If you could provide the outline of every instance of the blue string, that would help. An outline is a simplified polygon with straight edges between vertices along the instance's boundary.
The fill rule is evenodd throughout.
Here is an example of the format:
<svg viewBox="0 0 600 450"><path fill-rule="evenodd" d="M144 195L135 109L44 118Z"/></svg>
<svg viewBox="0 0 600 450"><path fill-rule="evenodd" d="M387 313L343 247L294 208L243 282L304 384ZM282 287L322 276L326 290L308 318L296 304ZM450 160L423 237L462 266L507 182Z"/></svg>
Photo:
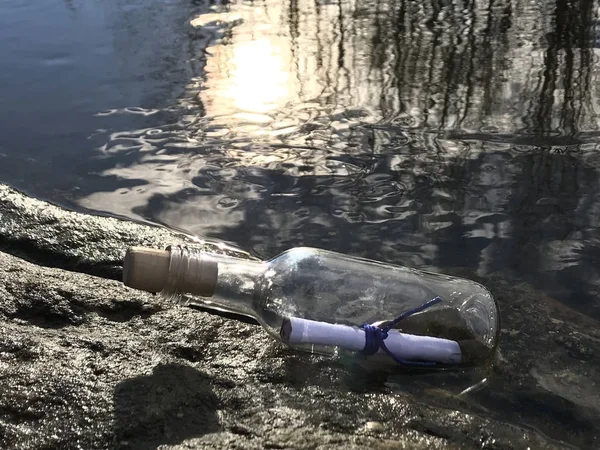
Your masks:
<svg viewBox="0 0 600 450"><path fill-rule="evenodd" d="M389 356L399 364L411 365L430 366L435 365L435 362L423 361L412 361L400 358L393 354L387 347L384 342L388 336L388 332L397 324L402 320L414 314L422 311L442 301L440 297L436 297L413 309L404 312L393 321L389 323L386 327L382 328L368 324L364 324L360 327L365 331L365 345L363 352L366 356L373 355L378 352L380 348Z"/></svg>

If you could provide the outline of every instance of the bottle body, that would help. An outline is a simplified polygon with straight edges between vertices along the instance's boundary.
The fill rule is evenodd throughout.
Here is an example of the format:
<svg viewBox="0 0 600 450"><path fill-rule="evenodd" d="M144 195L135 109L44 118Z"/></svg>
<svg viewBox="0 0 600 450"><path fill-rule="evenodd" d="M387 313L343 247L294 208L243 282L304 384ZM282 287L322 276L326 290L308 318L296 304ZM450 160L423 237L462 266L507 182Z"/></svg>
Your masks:
<svg viewBox="0 0 600 450"><path fill-rule="evenodd" d="M165 292L177 292L177 284L182 272L190 268L189 261L200 258L219 267L212 297L192 296L187 298L189 302L242 314L254 317L273 337L281 339L294 348L315 353L334 354L341 349L332 341L320 339L313 342L307 338L290 341L283 328L292 319L302 319L322 324L343 325L355 329L363 324L377 324L383 327L402 313L414 309L433 298L440 297L440 302L404 319L394 326L394 330L416 336L433 337L458 343L462 352L461 364L477 363L490 357L495 350L500 326L497 303L490 292L483 286L470 280L403 267L315 248L299 247L288 250L267 261L248 261L224 256L199 253L181 247L172 249L172 258L178 258L179 265L173 268L179 275L171 273Z"/></svg>

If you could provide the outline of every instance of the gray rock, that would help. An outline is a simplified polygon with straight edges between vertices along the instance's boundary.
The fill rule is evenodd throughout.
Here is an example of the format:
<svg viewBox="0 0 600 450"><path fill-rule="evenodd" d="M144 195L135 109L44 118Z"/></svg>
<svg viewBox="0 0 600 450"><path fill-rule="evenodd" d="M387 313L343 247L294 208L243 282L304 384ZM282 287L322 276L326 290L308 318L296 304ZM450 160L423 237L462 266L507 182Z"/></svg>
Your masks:
<svg viewBox="0 0 600 450"><path fill-rule="evenodd" d="M36 263L87 273L112 279L121 280L122 260L127 247L137 245L164 247L171 244L184 242L200 246L207 245L214 251L249 256L237 249L202 242L192 236L164 229L106 217L94 217L91 221L89 216L59 208L42 201L30 198L11 188L0 184L0 247L5 251L25 258Z"/></svg>
<svg viewBox="0 0 600 450"><path fill-rule="evenodd" d="M108 277L118 278L121 258L127 246L139 244L163 246L184 238L167 231L112 219L70 213L0 186L0 447L8 449L74 448L163 449L276 449L369 449L568 448L597 448L600 427L599 368L600 342L599 325L525 285L515 285L500 278L483 280L496 294L502 306L503 330L498 360L492 366L469 372L371 372L349 362L297 353L274 341L258 326L169 303L157 296L135 291ZM460 391L483 378L488 380L465 394Z"/></svg>

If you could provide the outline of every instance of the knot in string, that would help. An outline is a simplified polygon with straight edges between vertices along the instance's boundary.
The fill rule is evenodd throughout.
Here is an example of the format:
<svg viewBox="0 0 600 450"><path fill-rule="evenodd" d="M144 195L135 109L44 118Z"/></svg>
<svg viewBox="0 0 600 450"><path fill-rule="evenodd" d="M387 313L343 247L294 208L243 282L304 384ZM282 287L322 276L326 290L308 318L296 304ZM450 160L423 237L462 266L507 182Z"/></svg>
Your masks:
<svg viewBox="0 0 600 450"><path fill-rule="evenodd" d="M390 351L385 344L389 331L402 320L416 313L424 310L442 301L440 297L436 297L415 308L403 313L383 328L368 324L363 324L360 328L364 330L365 334L365 346L362 352L367 356L376 354L380 348L389 356L399 364L412 365L424 365L428 366L435 365L435 362L415 361L411 361L399 358Z"/></svg>
<svg viewBox="0 0 600 450"><path fill-rule="evenodd" d="M363 350L363 353L368 356L377 353L379 349L385 347L384 340L388 337L388 333L381 328L380 327L368 324L365 324L360 327L365 331L365 346Z"/></svg>

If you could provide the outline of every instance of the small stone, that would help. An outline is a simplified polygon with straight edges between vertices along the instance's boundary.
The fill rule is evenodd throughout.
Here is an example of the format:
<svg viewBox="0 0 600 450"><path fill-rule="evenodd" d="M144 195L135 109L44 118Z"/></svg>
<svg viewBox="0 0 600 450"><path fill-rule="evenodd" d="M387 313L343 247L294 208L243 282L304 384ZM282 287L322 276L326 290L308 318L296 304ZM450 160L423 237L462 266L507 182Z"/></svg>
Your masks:
<svg viewBox="0 0 600 450"><path fill-rule="evenodd" d="M365 430L369 432L379 432L383 430L384 429L384 425L380 422L376 421L370 421L365 423Z"/></svg>

